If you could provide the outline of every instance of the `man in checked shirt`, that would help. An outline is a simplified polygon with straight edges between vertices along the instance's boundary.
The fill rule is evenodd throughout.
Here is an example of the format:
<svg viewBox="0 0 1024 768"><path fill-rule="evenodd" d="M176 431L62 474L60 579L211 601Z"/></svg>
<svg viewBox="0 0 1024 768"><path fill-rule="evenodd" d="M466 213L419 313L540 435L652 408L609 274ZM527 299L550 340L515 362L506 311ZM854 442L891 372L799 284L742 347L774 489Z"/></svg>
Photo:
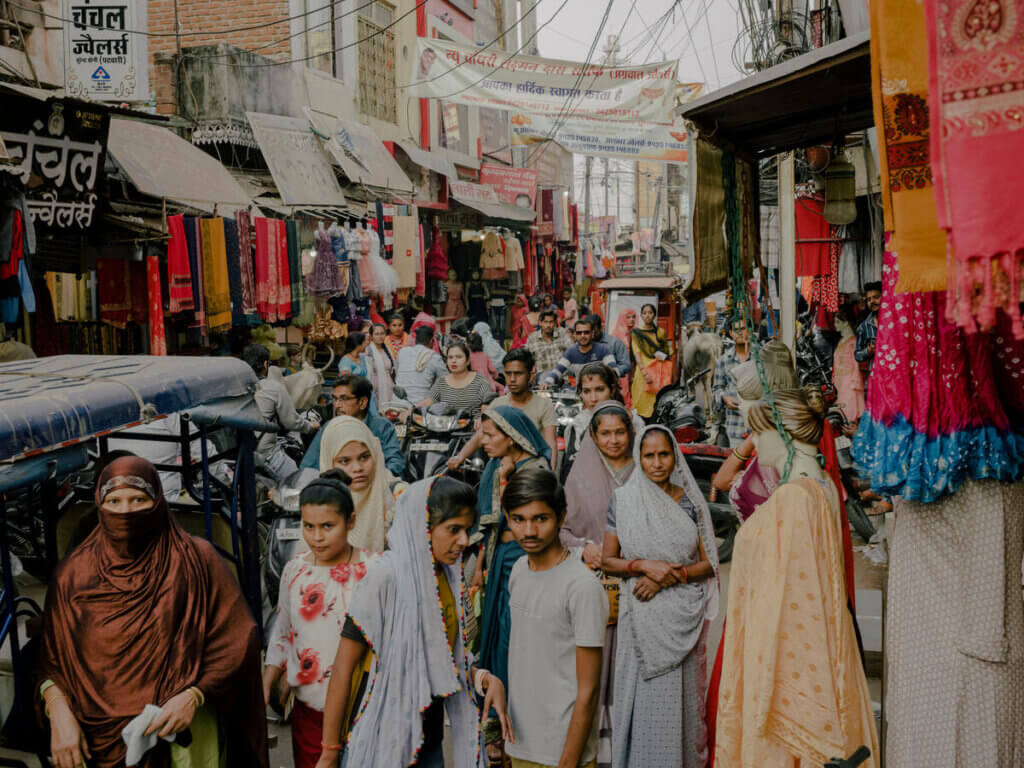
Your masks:
<svg viewBox="0 0 1024 768"><path fill-rule="evenodd" d="M749 359L749 332L743 320L733 320L731 336L735 344L734 348L722 355L716 363L712 388L712 407L714 412L718 414L728 436L731 448L741 446L748 430L745 421L739 409L739 399L734 378L732 374L734 368Z"/></svg>

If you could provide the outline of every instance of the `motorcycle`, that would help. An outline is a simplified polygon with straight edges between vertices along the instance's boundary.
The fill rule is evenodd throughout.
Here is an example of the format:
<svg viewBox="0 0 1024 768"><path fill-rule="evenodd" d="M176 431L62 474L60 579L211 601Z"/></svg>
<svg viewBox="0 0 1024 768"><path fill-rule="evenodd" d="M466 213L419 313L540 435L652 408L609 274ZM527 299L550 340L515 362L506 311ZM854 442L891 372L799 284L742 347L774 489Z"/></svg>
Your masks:
<svg viewBox="0 0 1024 768"><path fill-rule="evenodd" d="M706 368L678 385L671 385L660 390L657 395L650 422L661 424L672 430L678 443L704 443L708 441L707 415L703 406L696 402L695 383L707 375L711 368Z"/></svg>
<svg viewBox="0 0 1024 768"><path fill-rule="evenodd" d="M565 452L565 432L582 410L582 403L574 387L561 390L534 389L534 395L549 399L555 408L557 423L556 433L558 451Z"/></svg>
<svg viewBox="0 0 1024 768"><path fill-rule="evenodd" d="M445 403L436 403L428 407L416 407L409 414L401 450L406 457L405 479L411 483L445 471L448 460L454 457L474 435L475 429L469 413L462 408L452 413Z"/></svg>

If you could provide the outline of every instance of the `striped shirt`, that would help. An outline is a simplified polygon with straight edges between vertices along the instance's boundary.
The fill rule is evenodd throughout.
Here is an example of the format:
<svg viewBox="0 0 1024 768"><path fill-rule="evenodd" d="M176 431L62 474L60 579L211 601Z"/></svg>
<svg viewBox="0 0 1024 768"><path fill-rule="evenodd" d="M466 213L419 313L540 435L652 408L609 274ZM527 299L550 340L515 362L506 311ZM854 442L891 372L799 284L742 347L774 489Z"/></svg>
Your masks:
<svg viewBox="0 0 1024 768"><path fill-rule="evenodd" d="M429 394L429 398L436 403L443 402L453 409L466 409L470 411L473 418L480 416L482 403L494 392L486 378L478 373L474 372L474 376L470 383L464 387L459 388L451 386L447 380L448 376L440 376L434 383Z"/></svg>

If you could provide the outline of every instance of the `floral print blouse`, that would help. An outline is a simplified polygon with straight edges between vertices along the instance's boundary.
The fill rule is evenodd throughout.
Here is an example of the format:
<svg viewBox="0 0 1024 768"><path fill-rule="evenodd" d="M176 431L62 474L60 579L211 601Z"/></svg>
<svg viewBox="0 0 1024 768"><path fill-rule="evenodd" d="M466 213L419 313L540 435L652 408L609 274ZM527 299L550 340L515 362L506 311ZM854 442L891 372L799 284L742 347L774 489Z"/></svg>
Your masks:
<svg viewBox="0 0 1024 768"><path fill-rule="evenodd" d="M323 712L332 666L339 643L348 605L356 585L365 576L368 564L378 555L361 550L353 550L352 563L344 563L331 567L314 565L312 553L306 552L293 558L286 566L282 574L277 613L267 652L265 664L281 667L297 698L311 708Z"/></svg>

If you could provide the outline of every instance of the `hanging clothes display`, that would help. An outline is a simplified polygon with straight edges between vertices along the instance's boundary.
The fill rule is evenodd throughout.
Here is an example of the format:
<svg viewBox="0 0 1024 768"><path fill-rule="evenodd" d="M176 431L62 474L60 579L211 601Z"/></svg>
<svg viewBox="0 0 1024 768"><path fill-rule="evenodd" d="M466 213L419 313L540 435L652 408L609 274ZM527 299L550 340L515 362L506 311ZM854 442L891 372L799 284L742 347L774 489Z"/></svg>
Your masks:
<svg viewBox="0 0 1024 768"><path fill-rule="evenodd" d="M100 318L103 322L116 328L123 329L128 322L145 323L148 316L148 287L145 263L119 258L97 258L97 288Z"/></svg>
<svg viewBox="0 0 1024 768"><path fill-rule="evenodd" d="M1021 131L1024 104L1021 67L1024 2L1017 0L980 4L966 0L924 1L928 40L928 81L931 164L939 226L946 231L951 247L948 258L953 304L948 308L958 324L968 329L990 330L996 323L996 308L1008 313L1015 338L1024 339L1020 305L1024 298L1024 239L1016 174L1008 173L1007 163L1017 163L1024 154L1024 136Z"/></svg>
<svg viewBox="0 0 1024 768"><path fill-rule="evenodd" d="M480 267L482 271L482 279L489 280L505 279L506 274L505 248L502 240L495 231L485 231L480 256Z"/></svg>
<svg viewBox="0 0 1024 768"><path fill-rule="evenodd" d="M366 293L372 293L380 300L390 302L399 288L399 276L394 267L380 255L380 239L375 231L369 230L370 250L366 257L370 271L373 276L373 284L371 289L366 290Z"/></svg>
<svg viewBox="0 0 1024 768"><path fill-rule="evenodd" d="M162 300L162 292L159 256L153 252L146 256L146 264L148 288L148 302L149 354L157 356L167 356L167 348Z"/></svg>
<svg viewBox="0 0 1024 768"><path fill-rule="evenodd" d="M334 245L341 239L339 231L337 236L329 230L318 229L315 235L316 243L316 255L312 269L306 279L306 286L309 293L319 300L324 300L343 294L344 287ZM332 231L337 227L333 224Z"/></svg>
<svg viewBox="0 0 1024 768"><path fill-rule="evenodd" d="M824 218L824 199L809 197L800 197L795 200L796 268L796 276L816 277L829 274L831 268L830 241L832 228Z"/></svg>
<svg viewBox="0 0 1024 768"><path fill-rule="evenodd" d="M174 215L167 218L169 237L167 247L167 257L169 300L169 309L172 314L194 309L192 278L184 227L184 215Z"/></svg>
<svg viewBox="0 0 1024 768"><path fill-rule="evenodd" d="M812 278L811 303L819 306L833 314L838 311L838 282L839 262L842 245L838 233L839 228L830 225L828 229L829 242L825 244L828 250L828 271ZM757 306L756 300L751 306Z"/></svg>
<svg viewBox="0 0 1024 768"><path fill-rule="evenodd" d="M1000 312L993 332L968 334L946 318L946 292L896 294L899 265L898 256L887 251L883 273L883 290L874 363L868 384L867 409L853 443L853 457L871 476L872 488L878 492L928 503L955 491L966 479L986 477L1015 482L1024 474L1024 427L1024 350L1024 341L1013 339L1008 316Z"/></svg>
<svg viewBox="0 0 1024 768"><path fill-rule="evenodd" d="M220 218L203 218L201 222L201 234L204 292L208 327L212 330L220 330L231 326L231 300L226 258L224 231L224 220Z"/></svg>
<svg viewBox="0 0 1024 768"><path fill-rule="evenodd" d="M371 293L375 293L375 279L372 266L369 260L369 256L372 244L371 235L370 231L364 228L358 228L356 232L359 242L359 251L360 257L358 261L358 268L360 279L360 283L363 296Z"/></svg>
<svg viewBox="0 0 1024 768"><path fill-rule="evenodd" d="M290 317L295 318L301 314L302 288L302 279L301 260L299 240L299 221L290 219L285 222L286 238L286 244L288 257Z"/></svg>
<svg viewBox="0 0 1024 768"><path fill-rule="evenodd" d="M273 223L274 229L274 238L278 244L276 249L278 275L277 298L277 312L279 320L288 320L291 316L291 267L288 252L286 221L274 219Z"/></svg>
<svg viewBox="0 0 1024 768"><path fill-rule="evenodd" d="M357 301L363 299L363 291L359 263L362 258L362 241L356 229L346 226L345 231L345 239L346 249L349 261L349 279L346 297L349 301Z"/></svg>
<svg viewBox="0 0 1024 768"><path fill-rule="evenodd" d="M245 316L250 322L256 322L257 316L256 285L253 255L254 235L250 217L247 211L241 210L236 213L236 219L238 231L239 256L242 296L242 309Z"/></svg>
<svg viewBox="0 0 1024 768"><path fill-rule="evenodd" d="M872 88L875 123L879 142L878 160L885 230L894 233L888 248L899 256L901 262L899 292L945 290L947 239L938 222L931 159L929 114L941 114L941 108L929 97L928 54L924 8L919 0L877 0L870 3Z"/></svg>
<svg viewBox="0 0 1024 768"><path fill-rule="evenodd" d="M238 223L235 219L223 218L225 250L229 287L232 325L237 326L245 325L247 320L243 307L241 262L239 252Z"/></svg>
<svg viewBox="0 0 1024 768"><path fill-rule="evenodd" d="M437 280L444 281L449 279L448 271L449 267L448 256L441 243L441 232L439 228L435 226L432 232L432 241L431 246L426 256L426 278L429 280Z"/></svg>

